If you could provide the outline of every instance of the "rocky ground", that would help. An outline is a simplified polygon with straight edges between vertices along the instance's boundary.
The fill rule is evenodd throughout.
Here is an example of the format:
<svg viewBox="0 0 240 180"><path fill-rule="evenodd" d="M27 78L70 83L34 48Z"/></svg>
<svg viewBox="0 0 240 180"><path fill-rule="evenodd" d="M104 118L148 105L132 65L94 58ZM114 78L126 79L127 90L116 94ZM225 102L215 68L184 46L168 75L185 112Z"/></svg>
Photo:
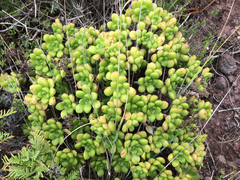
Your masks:
<svg viewBox="0 0 240 180"><path fill-rule="evenodd" d="M200 169L201 179L209 180L212 179L228 179L232 177L234 179L240 179L240 101L240 29L235 34L231 36L227 42L222 46L214 56L215 57L211 65L214 76L209 83L209 87L207 89L208 97L203 97L210 101L213 105L215 112L211 119L207 122L199 125L204 128L203 132L209 135L206 141L206 145L207 155L204 161L204 166ZM218 0L214 1L210 0L202 1L195 1L195 7L202 8L207 7L205 10L193 16L193 18L207 19L210 15L210 12L219 9L219 13L215 16L207 21L208 26L206 26L197 32L197 36L200 37L209 32L214 33L217 38L222 31L221 39L226 40L231 35L240 23L240 1L235 1L233 5L233 0ZM227 20L225 28L222 28ZM212 4L208 7L210 3Z"/></svg>

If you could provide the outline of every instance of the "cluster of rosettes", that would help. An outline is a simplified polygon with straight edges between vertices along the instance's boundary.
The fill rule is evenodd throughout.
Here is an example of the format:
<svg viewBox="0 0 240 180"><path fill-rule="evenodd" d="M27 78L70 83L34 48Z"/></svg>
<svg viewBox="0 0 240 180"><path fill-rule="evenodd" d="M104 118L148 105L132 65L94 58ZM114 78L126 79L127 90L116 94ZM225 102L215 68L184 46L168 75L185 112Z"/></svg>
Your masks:
<svg viewBox="0 0 240 180"><path fill-rule="evenodd" d="M104 26L98 30L93 27L77 29L73 23L63 26L58 19L52 24L54 35L46 34L41 49L36 48L30 56L29 62L32 72L30 91L25 97L25 101L28 107L29 115L27 121L29 125L27 133L31 130L43 130L45 138L50 141L55 150L57 145L65 146L63 142L65 135L70 135L65 141L75 142L71 150L67 148L57 152L56 160L68 171L83 165L87 160L91 159L90 165L97 173L99 177L103 177L106 169L109 173L112 166L117 174L122 172L126 174L130 171L134 180L142 180L151 178L155 180L166 179L182 179L197 178L197 171L195 165L201 166L205 154L204 147L205 135L199 135L193 143L188 144L194 140L196 126L193 121L197 119L207 120L211 116L212 108L210 103L195 98L177 97L177 88L181 85L186 85L195 81L201 91L207 86L207 79L212 76L208 68L203 69L195 56L190 57L188 53L190 48L176 25L176 17L159 7L150 0L134 0L126 13L121 15L113 14L106 27L108 31L102 32ZM12 84L18 84L23 81L15 74L2 76L0 80L1 86L7 90L7 77ZM175 177L171 170L166 170L165 166L170 160L177 173ZM162 154L166 148L170 154ZM159 94L165 94L162 100ZM203 73L199 77L197 73ZM15 92L20 89L13 90Z"/></svg>
<svg viewBox="0 0 240 180"><path fill-rule="evenodd" d="M56 158L56 161L62 165L62 166L66 168L66 171L68 171L72 169L72 168L76 168L80 165L78 164L84 164L86 163L84 159L83 160L83 156L82 154L78 154L75 150L71 150L67 148L63 149L62 151L58 151L55 158Z"/></svg>
<svg viewBox="0 0 240 180"><path fill-rule="evenodd" d="M1 73L0 80L0 86L5 90L12 93L16 92L20 92L21 90L20 84L21 85L25 84L25 82L24 78L14 72L11 72L11 75L7 74L8 73L2 74Z"/></svg>

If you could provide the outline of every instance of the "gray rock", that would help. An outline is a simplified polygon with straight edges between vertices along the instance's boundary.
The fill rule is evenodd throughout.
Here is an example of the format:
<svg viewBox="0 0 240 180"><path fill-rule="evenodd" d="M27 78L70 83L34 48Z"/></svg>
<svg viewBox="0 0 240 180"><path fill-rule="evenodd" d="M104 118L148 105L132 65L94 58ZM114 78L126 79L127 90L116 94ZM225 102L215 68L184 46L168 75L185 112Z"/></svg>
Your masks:
<svg viewBox="0 0 240 180"><path fill-rule="evenodd" d="M231 75L229 76L228 77L228 78L231 83L235 81L236 79L237 78Z"/></svg>
<svg viewBox="0 0 240 180"><path fill-rule="evenodd" d="M220 71L224 74L229 75L234 73L237 69L236 60L231 56L227 54L224 54L220 59L219 64L218 66Z"/></svg>
<svg viewBox="0 0 240 180"><path fill-rule="evenodd" d="M226 160L224 156L223 155L219 155L217 158L218 160L224 164L226 164Z"/></svg>
<svg viewBox="0 0 240 180"><path fill-rule="evenodd" d="M216 80L216 81L215 85L217 89L224 91L227 87L227 83L225 79L223 78L225 77L218 77Z"/></svg>

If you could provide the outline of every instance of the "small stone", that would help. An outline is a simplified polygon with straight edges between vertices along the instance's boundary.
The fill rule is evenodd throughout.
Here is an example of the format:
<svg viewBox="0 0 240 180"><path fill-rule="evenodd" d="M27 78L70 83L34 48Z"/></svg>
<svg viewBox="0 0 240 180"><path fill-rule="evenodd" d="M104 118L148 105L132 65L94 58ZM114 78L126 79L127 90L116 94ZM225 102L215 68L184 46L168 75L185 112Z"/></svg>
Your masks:
<svg viewBox="0 0 240 180"><path fill-rule="evenodd" d="M231 56L227 54L224 54L220 59L219 64L218 66L220 71L224 74L229 75L234 73L237 69L236 60Z"/></svg>
<svg viewBox="0 0 240 180"><path fill-rule="evenodd" d="M224 91L227 87L227 83L225 79L222 77L218 77L216 80L216 81L215 85L217 89Z"/></svg>
<svg viewBox="0 0 240 180"><path fill-rule="evenodd" d="M236 163L233 161L227 161L227 166L232 167L232 166L236 166Z"/></svg>
<svg viewBox="0 0 240 180"><path fill-rule="evenodd" d="M240 92L238 88L237 88L235 89L234 90L234 94L239 94L239 92Z"/></svg>
<svg viewBox="0 0 240 180"><path fill-rule="evenodd" d="M226 164L226 160L224 156L223 155L219 155L217 158L218 160L224 164Z"/></svg>
<svg viewBox="0 0 240 180"><path fill-rule="evenodd" d="M226 33L225 35L224 33L221 37L224 39L228 38L227 37Z"/></svg>
<svg viewBox="0 0 240 180"><path fill-rule="evenodd" d="M234 159L234 157L233 156L229 154L227 157L226 157L228 161L233 161Z"/></svg>
<svg viewBox="0 0 240 180"><path fill-rule="evenodd" d="M64 19L66 19L62 16L60 16L59 19L61 22L65 23Z"/></svg>
<svg viewBox="0 0 240 180"><path fill-rule="evenodd" d="M205 177L205 180L211 180L213 178L209 177Z"/></svg>
<svg viewBox="0 0 240 180"><path fill-rule="evenodd" d="M236 142L235 144L234 142L233 149L236 151L240 151L240 143Z"/></svg>
<svg viewBox="0 0 240 180"><path fill-rule="evenodd" d="M234 126L236 125L232 123L228 126L230 126L230 128L236 127Z"/></svg>
<svg viewBox="0 0 240 180"><path fill-rule="evenodd" d="M7 108L11 107L11 105L13 101L13 97L11 93L6 91L1 91L0 94L0 109L9 109Z"/></svg>
<svg viewBox="0 0 240 180"><path fill-rule="evenodd" d="M231 83L235 81L236 77L235 77L231 75L229 76L228 77L228 78ZM235 84L234 82L233 86L237 86L236 82Z"/></svg>

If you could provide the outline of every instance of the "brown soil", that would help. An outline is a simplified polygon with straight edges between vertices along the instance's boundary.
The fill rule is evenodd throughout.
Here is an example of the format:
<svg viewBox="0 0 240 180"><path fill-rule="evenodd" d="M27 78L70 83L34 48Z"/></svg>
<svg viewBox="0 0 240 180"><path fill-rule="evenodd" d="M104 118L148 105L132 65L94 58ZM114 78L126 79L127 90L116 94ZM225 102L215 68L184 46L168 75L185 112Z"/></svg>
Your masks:
<svg viewBox="0 0 240 180"><path fill-rule="evenodd" d="M240 52L238 52L240 47L240 30L238 30L222 47L217 54L219 58L214 59L212 65L212 72L214 75L210 82L207 90L210 94L206 100L210 101L213 105L213 109L216 111L205 127L203 132L208 135L206 142L206 148L207 154L205 158L203 167L200 170L201 179L205 180L216 179L228 179L232 177L235 179L240 179L240 109L231 110L240 106L240 78L236 79L240 76ZM233 1L234 0L215 0L210 6L203 11L194 15L193 18L199 18L200 20L207 19L207 25L197 32L197 37L202 37L209 32L213 33L217 38L222 30L225 23L227 21L226 25L221 36L224 41L231 35L240 23L240 0L235 1L228 20L227 20ZM222 56L226 56L223 53L227 54L232 57L232 61L234 61L238 69L230 74L223 74L219 69L219 60ZM195 8L203 8L208 6L213 0L204 0L206 1L195 0ZM218 8L220 13L209 20L210 13ZM231 90L222 102L221 101L231 87ZM205 125L201 124L201 129ZM194 6L194 2L190 4Z"/></svg>

